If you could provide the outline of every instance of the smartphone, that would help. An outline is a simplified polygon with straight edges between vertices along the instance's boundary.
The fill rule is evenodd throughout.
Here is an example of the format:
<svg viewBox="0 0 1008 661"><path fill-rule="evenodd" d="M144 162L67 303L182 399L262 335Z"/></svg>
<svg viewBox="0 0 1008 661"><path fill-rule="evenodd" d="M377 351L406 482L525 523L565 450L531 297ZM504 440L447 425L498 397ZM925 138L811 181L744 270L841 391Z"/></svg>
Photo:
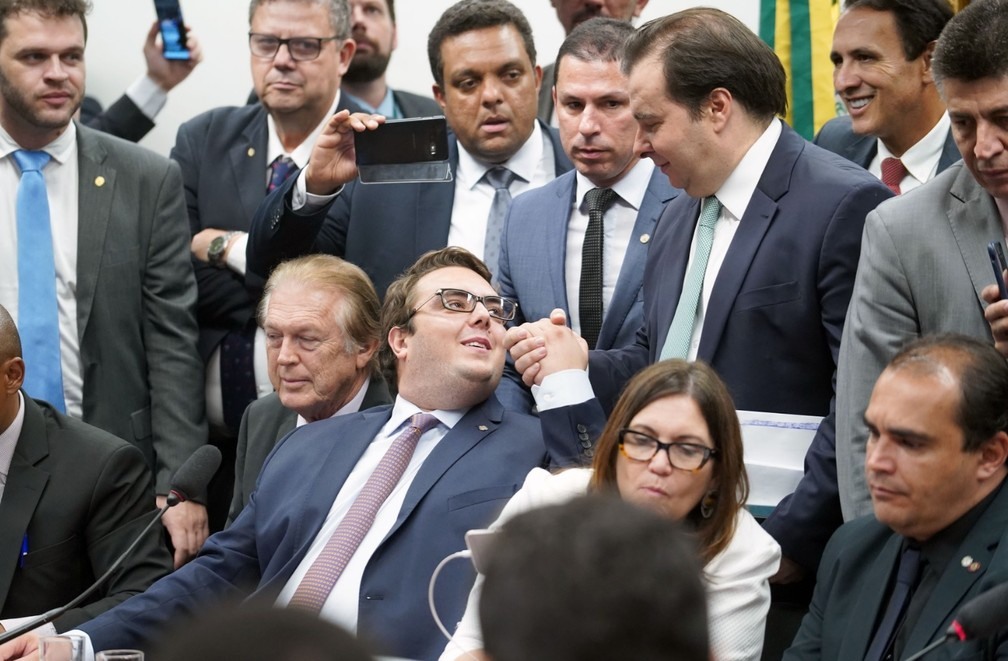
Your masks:
<svg viewBox="0 0 1008 661"><path fill-rule="evenodd" d="M485 574L487 562L487 554L489 549L492 545L497 534L497 530L481 529L474 529L466 532L465 537L466 544L471 554L471 559L476 570L481 574Z"/></svg>
<svg viewBox="0 0 1008 661"><path fill-rule="evenodd" d="M988 253L995 276L995 280L999 288L1000 296L1001 300L1008 299L1008 289L1006 286L1003 274L1004 270L1008 269L1008 265L1001 242L996 240L989 243L987 247Z"/></svg>
<svg viewBox="0 0 1008 661"><path fill-rule="evenodd" d="M171 60L189 60L191 56L190 51L186 48L187 35L178 0L154 0L163 46L163 53L165 58Z"/></svg>
<svg viewBox="0 0 1008 661"><path fill-rule="evenodd" d="M388 120L376 129L355 133L355 142L356 160L358 165L387 165L421 163L436 161L444 161L448 159L447 123L444 116Z"/></svg>

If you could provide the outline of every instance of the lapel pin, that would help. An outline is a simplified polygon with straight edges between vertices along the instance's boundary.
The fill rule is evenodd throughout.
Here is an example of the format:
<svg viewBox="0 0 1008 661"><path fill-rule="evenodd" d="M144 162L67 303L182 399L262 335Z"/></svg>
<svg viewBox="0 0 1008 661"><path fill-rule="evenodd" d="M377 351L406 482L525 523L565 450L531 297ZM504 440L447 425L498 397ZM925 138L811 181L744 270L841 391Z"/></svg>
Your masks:
<svg viewBox="0 0 1008 661"><path fill-rule="evenodd" d="M650 235L646 233L640 236L640 243L644 244L648 243L650 239Z"/></svg>
<svg viewBox="0 0 1008 661"><path fill-rule="evenodd" d="M488 431L488 426L484 425L479 425L478 428L481 431Z"/></svg>
<svg viewBox="0 0 1008 661"><path fill-rule="evenodd" d="M97 187L101 187L105 184L105 180L106 181L104 177L99 175L95 178L94 183Z"/></svg>
<svg viewBox="0 0 1008 661"><path fill-rule="evenodd" d="M971 566L974 562L972 556L966 554L961 560L961 567L967 568Z"/></svg>
<svg viewBox="0 0 1008 661"><path fill-rule="evenodd" d="M967 569L970 573L976 573L981 567L981 563L976 561L975 561L971 563Z"/></svg>
<svg viewBox="0 0 1008 661"><path fill-rule="evenodd" d="M249 147L247 151L248 158L249 157L253 157L255 154L255 150L253 147Z"/></svg>

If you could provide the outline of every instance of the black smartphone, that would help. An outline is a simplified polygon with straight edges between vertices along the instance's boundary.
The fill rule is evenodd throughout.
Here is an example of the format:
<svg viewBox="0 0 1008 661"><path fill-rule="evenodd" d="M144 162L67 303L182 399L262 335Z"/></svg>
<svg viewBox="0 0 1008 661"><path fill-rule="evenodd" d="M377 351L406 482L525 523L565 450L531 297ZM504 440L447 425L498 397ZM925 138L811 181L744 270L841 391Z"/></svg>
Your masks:
<svg viewBox="0 0 1008 661"><path fill-rule="evenodd" d="M178 0L154 0L163 46L163 53L165 58L171 60L189 60L191 56L190 51L186 48L187 35Z"/></svg>
<svg viewBox="0 0 1008 661"><path fill-rule="evenodd" d="M356 161L358 165L389 165L423 163L448 160L447 123L443 116L432 117L388 120L376 129L354 134L355 141Z"/></svg>
<svg viewBox="0 0 1008 661"><path fill-rule="evenodd" d="M995 280L999 288L1000 296L1001 300L1008 299L1008 289L1006 286L1003 274L1004 270L1008 269L1004 252L1000 241L993 241L988 244L987 248L992 267L995 275Z"/></svg>

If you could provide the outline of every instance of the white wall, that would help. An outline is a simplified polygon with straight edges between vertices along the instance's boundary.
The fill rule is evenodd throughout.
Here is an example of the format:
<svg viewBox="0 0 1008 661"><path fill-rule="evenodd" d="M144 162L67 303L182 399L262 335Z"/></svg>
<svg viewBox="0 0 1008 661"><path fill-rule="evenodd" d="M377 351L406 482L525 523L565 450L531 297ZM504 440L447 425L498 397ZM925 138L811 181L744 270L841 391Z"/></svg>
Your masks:
<svg viewBox="0 0 1008 661"><path fill-rule="evenodd" d="M153 130L141 144L167 155L173 143L178 125L198 113L217 106L243 104L251 88L246 34L248 29L246 0L181 0L184 16L202 43L205 59L188 79L173 91ZM107 105L115 100L130 82L143 73L142 42L154 17L153 2L141 0L94 0L94 9L89 19L89 40L86 56L88 68L88 92ZM455 0L396 0L399 45L393 56L388 73L390 84L394 87L429 95L432 80L426 55L427 34L443 10ZM525 12L533 28L541 63L552 62L563 37L563 31L548 0L511 0ZM759 0L651 0L641 17L642 21L695 5L714 6L732 12L753 28L757 25Z"/></svg>

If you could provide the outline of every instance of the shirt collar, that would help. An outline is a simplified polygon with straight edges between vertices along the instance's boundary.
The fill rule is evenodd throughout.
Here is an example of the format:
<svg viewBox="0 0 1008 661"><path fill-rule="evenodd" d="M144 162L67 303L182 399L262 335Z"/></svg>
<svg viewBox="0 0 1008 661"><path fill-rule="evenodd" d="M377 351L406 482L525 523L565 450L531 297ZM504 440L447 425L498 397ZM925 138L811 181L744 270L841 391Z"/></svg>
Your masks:
<svg viewBox="0 0 1008 661"><path fill-rule="evenodd" d="M635 210L639 210L653 174L654 164L650 159L640 159L622 178L610 187L626 203ZM578 208L582 207L586 193L597 186L580 173L576 171L576 188L575 203Z"/></svg>
<svg viewBox="0 0 1008 661"><path fill-rule="evenodd" d="M458 178L459 182L471 190L481 181L485 173L491 168L500 166L505 167L527 182L532 182L543 154L543 133L538 121L535 121L532 134L511 158L501 164L489 164L475 158L458 142L459 155Z"/></svg>
<svg viewBox="0 0 1008 661"><path fill-rule="evenodd" d="M298 168L303 169L307 164L313 147L320 134L337 109L341 93L338 89L328 113L323 118L319 125L307 136L305 140L290 153L286 153L277 135L275 122L272 116L267 112L268 137L267 154L267 163L271 165L278 157L290 156Z"/></svg>
<svg viewBox="0 0 1008 661"><path fill-rule="evenodd" d="M361 408L365 395L370 384L370 377L366 377L366 379L358 390L355 396L329 417L332 418L342 415L359 411ZM309 422L299 414L297 417L296 427L301 427Z"/></svg>
<svg viewBox="0 0 1008 661"><path fill-rule="evenodd" d="M23 394L19 391L18 394L18 411L12 423L4 430L0 434L0 473L5 476L9 474L9 469L15 450L18 441L22 432L25 412L25 407Z"/></svg>
<svg viewBox="0 0 1008 661"><path fill-rule="evenodd" d="M429 413L433 415L444 425L450 429L454 427L468 411L468 409L456 410L440 410L424 411L398 394L391 412L390 418L385 429L397 429L406 423L415 413Z"/></svg>
<svg viewBox="0 0 1008 661"><path fill-rule="evenodd" d="M742 219L782 132L781 120L775 118L748 150L739 163L715 194L722 206L737 219Z"/></svg>
<svg viewBox="0 0 1008 661"><path fill-rule="evenodd" d="M57 162L62 165L73 157L76 144L76 123L71 121L67 128L54 140L40 150L47 153ZM23 149L9 134L4 128L0 125L0 158L3 158L18 150Z"/></svg>
<svg viewBox="0 0 1008 661"><path fill-rule="evenodd" d="M937 170L937 165L945 146L946 138L950 129L950 120L947 113L943 113L936 125L920 140L912 146L899 158L910 175L922 183L927 182ZM880 164L884 158L895 157L879 138L877 142L877 159Z"/></svg>
<svg viewBox="0 0 1008 661"><path fill-rule="evenodd" d="M382 115L387 118L392 119L400 119L401 115L394 99L392 88L387 87L386 93L381 102L377 107L373 107L362 99L354 95L344 92L349 100L351 100L361 107L364 111Z"/></svg>

